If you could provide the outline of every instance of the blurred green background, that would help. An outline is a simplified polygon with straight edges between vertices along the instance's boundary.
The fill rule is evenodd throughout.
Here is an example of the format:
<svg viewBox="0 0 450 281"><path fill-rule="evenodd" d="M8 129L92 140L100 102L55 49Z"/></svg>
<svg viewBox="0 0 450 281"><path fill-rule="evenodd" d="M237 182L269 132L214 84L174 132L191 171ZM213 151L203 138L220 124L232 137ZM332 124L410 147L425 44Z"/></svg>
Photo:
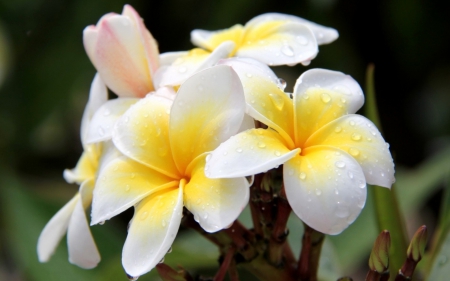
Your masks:
<svg viewBox="0 0 450 281"><path fill-rule="evenodd" d="M67 249L64 239L50 263L41 264L37 261L36 244L38 236L45 224L59 208L75 194L78 186L66 184L62 177L62 169L74 167L82 151L79 136L79 125L95 70L84 52L82 41L82 30L88 25L95 24L102 15L109 12L121 13L124 4L129 3L138 11L159 44L160 52L187 50L193 47L189 40L191 30L196 28L215 30L230 27L237 23L244 24L254 16L268 12L278 12L296 15L318 23L336 28L341 36L331 45L321 46L318 57L308 66L279 67L274 70L288 82L287 91L291 91L297 77L306 69L318 67L341 71L351 75L365 88L365 72L369 63L375 64L375 84L381 121L385 138L391 145L397 168L397 194L410 231L426 223L432 234L437 221L450 164L450 28L450 2L395 0L374 1L340 0L269 1L233 0L202 1L198 0L137 1L45 0L0 0L0 280L126 280L120 261L121 250L126 234L126 224L132 215L131 211L92 229L102 255L100 266L93 270L82 270L67 262ZM323 279L332 280L342 275L360 276L357 269L365 266L372 242L377 235L370 196L366 208L355 224L339 236L328 240L323 260ZM190 231L183 230L166 260L171 265L181 264L191 272L212 275L217 267L218 251L211 245ZM290 238L296 249L300 248L301 225L293 218ZM154 274L148 274L139 280L158 280Z"/></svg>

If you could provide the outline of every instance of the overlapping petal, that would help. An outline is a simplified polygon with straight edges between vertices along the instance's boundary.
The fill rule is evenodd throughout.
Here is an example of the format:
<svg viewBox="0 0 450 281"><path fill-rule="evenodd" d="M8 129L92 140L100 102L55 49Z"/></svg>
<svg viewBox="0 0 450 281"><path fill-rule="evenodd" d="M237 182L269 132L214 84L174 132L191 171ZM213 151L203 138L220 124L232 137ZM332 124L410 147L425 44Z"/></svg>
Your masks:
<svg viewBox="0 0 450 281"><path fill-rule="evenodd" d="M169 115L172 102L165 98L152 95L148 95L129 108L116 123L113 133L113 141L116 147L125 155L157 171L173 178L177 178L179 173L173 160L171 148L169 142Z"/></svg>
<svg viewBox="0 0 450 281"><path fill-rule="evenodd" d="M191 161L203 153L214 149L221 143L237 132L241 125L244 116L245 106L242 86L238 77L234 71L228 66L221 65L210 68L200 72L194 75L181 86L174 101L171 111L170 120L170 144L175 162L180 172L185 170Z"/></svg>
<svg viewBox="0 0 450 281"><path fill-rule="evenodd" d="M384 140L375 125L369 120L362 116L353 114L344 116L329 123L316 132L306 141L305 146L310 147L318 145L327 145L339 148L348 153L359 163L363 170L367 182L373 184L390 188L394 180L394 165L393 160L388 148L388 144Z"/></svg>
<svg viewBox="0 0 450 281"><path fill-rule="evenodd" d="M57 246L62 238L65 234L67 230L72 214L77 204L80 200L80 194L78 193L56 213L46 225L42 231L39 237L37 245L37 249L38 257L40 262L47 262L53 254Z"/></svg>
<svg viewBox="0 0 450 281"><path fill-rule="evenodd" d="M122 15L109 14L102 17L96 26L88 26L83 33L83 40L86 52L102 78L108 87L121 97L142 97L154 89L152 82L152 72L154 72L159 64L158 59L158 49L155 41L143 24L142 20L136 12L130 6L126 5Z"/></svg>
<svg viewBox="0 0 450 281"><path fill-rule="evenodd" d="M247 176L264 172L272 168L277 167L296 155L301 151L298 148L291 151L287 146L282 137L276 132L272 130L258 129L253 129L242 132L223 143L207 157L207 165L205 171L206 176L213 178L229 178Z"/></svg>
<svg viewBox="0 0 450 281"><path fill-rule="evenodd" d="M366 184L364 175L360 166L355 159L345 152L339 149L328 146L315 146L304 150L301 155L293 158L284 164L283 175L286 194L290 205L297 216L303 221L311 227L321 232L328 234L337 234L341 232L356 219L365 203L366 197Z"/></svg>
<svg viewBox="0 0 450 281"><path fill-rule="evenodd" d="M130 223L128 234L123 250L122 257L122 263L127 274L131 276L137 277L149 271L158 264L170 248L174 240L179 228L182 216L183 202L184 181L182 181L179 188L167 189L162 190L149 196L136 205L134 217Z"/></svg>
<svg viewBox="0 0 450 281"><path fill-rule="evenodd" d="M94 178L97 172L98 162L101 154L102 148L102 144L88 144L90 145L85 145L85 149L76 165L75 169L68 169L64 170L64 174L63 175L65 179L68 183L75 183L80 184L86 180L92 178Z"/></svg>
<svg viewBox="0 0 450 281"><path fill-rule="evenodd" d="M295 142L297 146L302 146L311 134L329 122L334 120L344 115L354 113L364 104L364 97L361 89L357 82L349 76L339 72L321 69L313 69L306 72L299 77L294 88L295 134Z"/></svg>
<svg viewBox="0 0 450 281"><path fill-rule="evenodd" d="M139 99L135 98L119 98L105 102L95 113L92 117L90 123L88 132L86 138L86 143L92 143L99 142L111 139L114 126L116 122L124 113L132 105L136 103Z"/></svg>
<svg viewBox="0 0 450 281"><path fill-rule="evenodd" d="M293 123L294 117L292 100L283 92L284 87L271 69L267 66L257 61L250 59L233 58L224 60L220 64L230 65L236 71L243 85L247 109L247 113L254 118L279 132L284 137L291 147L294 145L292 141L294 134Z"/></svg>
<svg viewBox="0 0 450 281"><path fill-rule="evenodd" d="M80 200L78 200L71 216L67 233L67 239L69 255L69 261L77 266L88 269L96 267L100 260L100 255L97 248L89 228L89 225L85 213L85 209L90 206L92 199L92 194L94 187L94 180L92 179L84 182L80 187Z"/></svg>
<svg viewBox="0 0 450 281"><path fill-rule="evenodd" d="M146 197L156 192L161 189L169 187L177 186L179 182L133 160L124 156L120 156L110 161L103 166L98 178L94 192L94 198L92 206L92 218L91 225L107 220L116 215L124 211Z"/></svg>
<svg viewBox="0 0 450 281"><path fill-rule="evenodd" d="M85 108L82 118L80 132L81 140L84 147L87 142L87 137L91 120L95 113L108 99L108 94L106 86L101 78L98 73L96 73L90 87L89 99Z"/></svg>
<svg viewBox="0 0 450 281"><path fill-rule="evenodd" d="M192 172L190 180L185 187L184 196L185 207L194 215L194 218L206 232L215 232L225 228L233 222L239 215L248 202L249 196L249 188L248 181L243 177L224 179L210 179L205 176L205 160L204 157L197 162Z"/></svg>
<svg viewBox="0 0 450 281"><path fill-rule="evenodd" d="M164 69L160 69L165 73L154 75L157 76L159 81L157 86L175 86L180 85L195 73L214 65L221 59L228 57L234 48L234 43L231 41L225 41L211 52L196 48L190 51L184 56L178 58L169 66Z"/></svg>
<svg viewBox="0 0 450 281"><path fill-rule="evenodd" d="M339 34L335 29L323 26L315 23L296 16L278 13L267 13L255 17L248 22L247 21L246 27L249 28L253 27L265 22L284 21L300 23L306 25L314 34L318 45L327 44L332 42L338 38Z"/></svg>

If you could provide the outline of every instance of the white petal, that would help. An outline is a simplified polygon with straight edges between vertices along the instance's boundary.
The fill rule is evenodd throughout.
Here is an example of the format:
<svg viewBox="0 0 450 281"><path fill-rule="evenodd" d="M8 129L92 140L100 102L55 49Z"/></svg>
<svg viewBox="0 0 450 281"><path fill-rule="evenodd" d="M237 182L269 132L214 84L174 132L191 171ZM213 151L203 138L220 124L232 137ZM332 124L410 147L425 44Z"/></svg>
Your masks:
<svg viewBox="0 0 450 281"><path fill-rule="evenodd" d="M163 53L159 55L160 65L163 66L167 66L172 64L175 60L188 54L188 51L179 51L177 52L169 52Z"/></svg>
<svg viewBox="0 0 450 281"><path fill-rule="evenodd" d="M254 25L258 24L262 22L283 20L301 23L305 25L311 29L315 36L318 45L327 44L332 42L338 38L339 34L335 29L323 26L315 23L296 16L277 13L267 13L258 16L247 22L246 27L250 27Z"/></svg>
<svg viewBox="0 0 450 281"><path fill-rule="evenodd" d="M148 272L158 264L170 248L174 240L179 228L182 216L183 204L183 188L180 184L180 188L170 191L165 191L145 199L136 206L135 210L135 214L131 222L126 241L123 249L122 258L122 263L124 268L128 275L136 277Z"/></svg>
<svg viewBox="0 0 450 281"><path fill-rule="evenodd" d="M236 56L247 57L253 58L271 66L280 65L293 65L299 63L307 63L316 57L318 50L316 39L313 33L306 25L295 22L284 22L286 23L272 25L270 24L255 25L250 28L246 29L246 40L249 40L237 49ZM252 39L257 41L252 41Z"/></svg>
<svg viewBox="0 0 450 281"><path fill-rule="evenodd" d="M85 208L90 205L90 202L92 198L93 180L82 183L80 189L80 193L84 200L78 200L78 201L72 214L68 228L67 237L69 256L69 261L73 264L86 269L95 268L100 261L100 255L97 248L91 233L89 227L85 212Z"/></svg>
<svg viewBox="0 0 450 281"><path fill-rule="evenodd" d="M81 195L77 194L62 208L54 215L44 228L41 233L39 237L37 247L38 257L40 262L47 262L53 254L62 237L64 236L68 227L71 216L76 205L80 200L80 196Z"/></svg>
<svg viewBox="0 0 450 281"><path fill-rule="evenodd" d="M171 86L180 85L195 73L205 69L212 66L216 64L220 59L227 58L234 48L235 44L230 41L226 41L220 45L209 54L206 53L202 55L196 56L196 55L181 57L174 61L165 71L162 77L158 77L160 80L158 86Z"/></svg>
<svg viewBox="0 0 450 281"><path fill-rule="evenodd" d="M108 99L108 94L106 86L97 72L92 82L89 95L89 99L85 108L82 119L81 124L81 129L80 129L82 144L85 145L90 124L92 118L95 113Z"/></svg>
<svg viewBox="0 0 450 281"><path fill-rule="evenodd" d="M228 66L220 65L202 71L192 76L181 86L173 103L170 114L170 126L169 130L170 142L174 159L179 171L184 171L192 160L204 152L212 151L221 143L237 132L241 125L244 116L245 106L245 101L241 83L236 73Z"/></svg>
<svg viewBox="0 0 450 281"><path fill-rule="evenodd" d="M268 129L254 129L240 133L223 143L206 158L207 162L205 169L206 176L210 178L231 178L254 175L266 171L282 164L299 153L299 149L291 150L287 148L279 134L272 130Z"/></svg>
<svg viewBox="0 0 450 281"><path fill-rule="evenodd" d="M344 116L328 124L317 131L309 138L305 145L307 146L320 145L332 146L348 152L361 166L364 172L365 178L368 183L390 188L394 180L394 165L392 157L389 151L389 146L384 140L377 128L370 120L362 116L353 114Z"/></svg>
<svg viewBox="0 0 450 281"><path fill-rule="evenodd" d="M337 234L341 232L351 224L358 216L365 203L366 197L366 184L364 175L360 166L353 158L344 151L330 147L324 146L317 146L312 148L308 148L303 151L301 156L297 156L284 164L283 174L285 189L288 201L294 212L301 220L316 230L326 234Z"/></svg>
<svg viewBox="0 0 450 281"><path fill-rule="evenodd" d="M107 140L111 139L114 126L116 122L124 113L130 106L136 103L140 99L134 98L118 98L116 99L110 100L105 103L96 111L91 120L86 138L86 143L93 143Z"/></svg>
<svg viewBox="0 0 450 281"><path fill-rule="evenodd" d="M238 133L241 132L251 129L254 129L255 127L255 121L250 115L246 114L245 113L241 126L238 131Z"/></svg>
<svg viewBox="0 0 450 281"><path fill-rule="evenodd" d="M227 227L235 221L248 202L249 196L249 185L247 180L243 177L227 179L212 179L206 178L204 170L205 164L204 159L197 161L197 165L193 170L190 181L187 184L184 192L185 204L186 208L194 215L194 218L206 232L216 232Z"/></svg>
<svg viewBox="0 0 450 281"><path fill-rule="evenodd" d="M151 194L163 188L177 186L177 182L152 169L124 156L122 156L109 161L103 166L101 172L98 177L94 191L94 197L92 205L92 215L91 225L93 225L109 219L114 216L124 211Z"/></svg>
<svg viewBox="0 0 450 281"><path fill-rule="evenodd" d="M352 77L341 72L334 71L323 69L312 69L305 72L298 78L294 87L294 100L297 99L303 98L306 92L310 88L321 88L331 90L345 95L348 103L348 113L350 114L354 113L364 105L364 97L362 89L356 81Z"/></svg>

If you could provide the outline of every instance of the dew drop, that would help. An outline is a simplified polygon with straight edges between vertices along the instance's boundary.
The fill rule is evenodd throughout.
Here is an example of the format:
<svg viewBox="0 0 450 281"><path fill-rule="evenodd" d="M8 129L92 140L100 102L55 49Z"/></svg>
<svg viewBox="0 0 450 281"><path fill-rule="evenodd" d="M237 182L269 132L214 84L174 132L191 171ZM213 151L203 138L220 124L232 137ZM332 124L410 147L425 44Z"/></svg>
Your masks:
<svg viewBox="0 0 450 281"><path fill-rule="evenodd" d="M319 196L323 193L322 192L320 189L316 189L315 192L316 195Z"/></svg>
<svg viewBox="0 0 450 281"><path fill-rule="evenodd" d="M340 168L344 168L346 166L345 162L341 161L336 161L335 164L336 167Z"/></svg>
<svg viewBox="0 0 450 281"><path fill-rule="evenodd" d="M111 111L109 109L105 109L105 111L103 113L104 116L107 116L111 114Z"/></svg>
<svg viewBox="0 0 450 281"><path fill-rule="evenodd" d="M101 221L97 224L102 225L106 224L105 223L105 221Z"/></svg>
<svg viewBox="0 0 450 281"><path fill-rule="evenodd" d="M229 153L225 151L226 152L223 152L224 157L225 156Z"/></svg>
<svg viewBox="0 0 450 281"><path fill-rule="evenodd" d="M210 155L212 154L208 154L206 157L206 162L209 162L212 156Z"/></svg>
<svg viewBox="0 0 450 281"><path fill-rule="evenodd" d="M284 100L282 96L276 94L270 93L269 96L271 100L274 105L278 110L282 110L284 105Z"/></svg>
<svg viewBox="0 0 450 281"><path fill-rule="evenodd" d="M105 132L103 128L103 127L100 126L98 129L98 132L100 136L104 136Z"/></svg>
<svg viewBox="0 0 450 281"><path fill-rule="evenodd" d="M446 264L448 260L447 256L443 255L440 255L438 259L438 263L441 267L442 266Z"/></svg>
<svg viewBox="0 0 450 281"><path fill-rule="evenodd" d="M181 73L185 73L187 70L188 69L184 66L182 66L178 68L178 72Z"/></svg>
<svg viewBox="0 0 450 281"><path fill-rule="evenodd" d="M309 95L308 94L304 94L303 97L304 100L308 100L309 99Z"/></svg>
<svg viewBox="0 0 450 281"><path fill-rule="evenodd" d="M125 186L125 191L129 191L130 190L130 186L128 185Z"/></svg>
<svg viewBox="0 0 450 281"><path fill-rule="evenodd" d="M322 93L321 96L321 98L322 102L327 103L329 103L331 101L331 97L326 93Z"/></svg>
<svg viewBox="0 0 450 281"><path fill-rule="evenodd" d="M286 88L287 84L285 80L281 78L279 78L278 81L278 88L282 90L283 92L285 88Z"/></svg>
<svg viewBox="0 0 450 281"><path fill-rule="evenodd" d="M361 135L357 133L353 133L351 137L352 140L356 141L360 141L361 139Z"/></svg>
<svg viewBox="0 0 450 281"><path fill-rule="evenodd" d="M288 171L288 175L292 176L294 173L294 171L292 169Z"/></svg>
<svg viewBox="0 0 450 281"><path fill-rule="evenodd" d="M348 123L352 126L355 126L355 122L352 120Z"/></svg>
<svg viewBox="0 0 450 281"><path fill-rule="evenodd" d="M134 179L136 175L134 174L136 173L131 173L131 177L130 175L131 179Z"/></svg>
<svg viewBox="0 0 450 281"><path fill-rule="evenodd" d="M242 148L238 148L235 150L239 153L241 153L243 151Z"/></svg>
<svg viewBox="0 0 450 281"><path fill-rule="evenodd" d="M303 172L302 171L299 175L299 177L301 180L305 180L306 178L306 174Z"/></svg>
<svg viewBox="0 0 450 281"><path fill-rule="evenodd" d="M254 76L250 73L246 73L246 75L248 78L252 78Z"/></svg>
<svg viewBox="0 0 450 281"><path fill-rule="evenodd" d="M358 149L354 148L350 148L349 151L350 154L355 157L359 155L360 153L360 151Z"/></svg>
<svg viewBox="0 0 450 281"><path fill-rule="evenodd" d="M262 142L258 142L258 144L257 144L259 148L265 148L266 146L266 144Z"/></svg>
<svg viewBox="0 0 450 281"><path fill-rule="evenodd" d="M297 41L300 45L306 46L307 45L309 41L305 36L300 35L296 37Z"/></svg>
<svg viewBox="0 0 450 281"><path fill-rule="evenodd" d="M289 45L285 45L281 48L281 52L285 55L290 57L294 56L294 50Z"/></svg>
<svg viewBox="0 0 450 281"><path fill-rule="evenodd" d="M165 227L166 225L166 221L163 219L161 222L162 227Z"/></svg>
<svg viewBox="0 0 450 281"><path fill-rule="evenodd" d="M148 214L148 212L146 211L142 213L140 217L141 220L143 220L147 218Z"/></svg>
<svg viewBox="0 0 450 281"><path fill-rule="evenodd" d="M281 154L279 151L275 151L274 153L278 158Z"/></svg>
<svg viewBox="0 0 450 281"><path fill-rule="evenodd" d="M355 178L354 177L353 173L350 171L348 173L348 177L351 179Z"/></svg>
<svg viewBox="0 0 450 281"><path fill-rule="evenodd" d="M131 281L135 281L138 280L139 276L134 277L132 276L127 274L127 278Z"/></svg>
<svg viewBox="0 0 450 281"><path fill-rule="evenodd" d="M167 252L167 253L171 253L172 251L172 247L170 247Z"/></svg>
<svg viewBox="0 0 450 281"><path fill-rule="evenodd" d="M201 93L204 89L202 85L198 85L197 88Z"/></svg>
<svg viewBox="0 0 450 281"><path fill-rule="evenodd" d="M304 66L308 66L311 62L311 60L309 60L301 62L302 65Z"/></svg>
<svg viewBox="0 0 450 281"><path fill-rule="evenodd" d="M366 183L364 181L360 181L358 186L360 186L358 187L362 189L366 187Z"/></svg>
<svg viewBox="0 0 450 281"><path fill-rule="evenodd" d="M342 130L343 129L339 126L338 125L335 129L336 134L337 133L340 133Z"/></svg>
<svg viewBox="0 0 450 281"><path fill-rule="evenodd" d="M344 207L338 207L335 213L335 215L339 218L345 218L349 216L349 214L350 214L348 209Z"/></svg>

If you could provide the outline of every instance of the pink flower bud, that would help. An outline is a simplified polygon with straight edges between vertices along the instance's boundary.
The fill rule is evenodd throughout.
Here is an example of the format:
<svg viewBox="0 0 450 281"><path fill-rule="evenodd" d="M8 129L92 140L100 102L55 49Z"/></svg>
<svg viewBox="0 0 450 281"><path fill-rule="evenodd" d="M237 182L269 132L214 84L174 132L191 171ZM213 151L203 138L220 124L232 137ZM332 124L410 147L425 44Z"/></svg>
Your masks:
<svg viewBox="0 0 450 281"><path fill-rule="evenodd" d="M83 32L83 41L86 52L106 85L120 97L142 97L154 89L152 81L152 76L159 65L159 52L156 42L150 33L146 28L138 13L130 5L125 5L123 10L122 15L111 13L104 15L99 21L96 26L92 25L85 28Z"/></svg>

